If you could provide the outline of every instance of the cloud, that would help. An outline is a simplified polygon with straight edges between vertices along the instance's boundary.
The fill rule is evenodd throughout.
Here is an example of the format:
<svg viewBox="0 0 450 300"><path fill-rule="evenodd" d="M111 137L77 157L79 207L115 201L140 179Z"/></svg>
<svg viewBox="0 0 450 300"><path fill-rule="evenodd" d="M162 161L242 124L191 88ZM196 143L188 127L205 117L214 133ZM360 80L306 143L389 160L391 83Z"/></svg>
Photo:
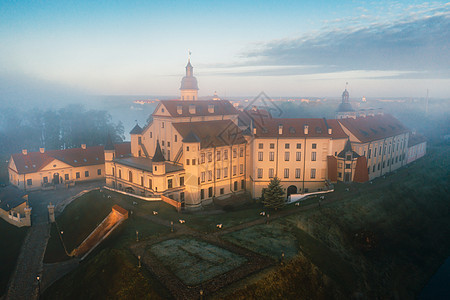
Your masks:
<svg viewBox="0 0 450 300"><path fill-rule="evenodd" d="M393 71L390 76L405 78L409 76L415 78L432 78L438 76L442 78L450 78L450 6L445 5L439 9L423 7L408 10L406 18L393 22L380 21L364 26L355 25L344 27L339 27L292 39L270 41L244 54L245 59L250 60L249 65L272 66L268 71L272 76L277 70L279 75L295 74L311 74L362 70L371 71ZM302 66L298 68L278 69L273 66ZM365 20L374 18L364 15Z"/></svg>

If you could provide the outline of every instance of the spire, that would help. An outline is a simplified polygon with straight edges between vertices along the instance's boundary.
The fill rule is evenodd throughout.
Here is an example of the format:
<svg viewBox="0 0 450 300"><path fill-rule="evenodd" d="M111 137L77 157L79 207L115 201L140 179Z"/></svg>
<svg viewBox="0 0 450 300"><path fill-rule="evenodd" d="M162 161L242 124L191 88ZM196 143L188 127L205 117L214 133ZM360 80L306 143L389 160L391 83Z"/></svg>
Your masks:
<svg viewBox="0 0 450 300"><path fill-rule="evenodd" d="M191 64L190 59L189 57L188 62L186 66L186 77L193 77L193 66Z"/></svg>
<svg viewBox="0 0 450 300"><path fill-rule="evenodd" d="M106 143L104 149L105 150L115 150L114 145L111 138L110 134L108 132Z"/></svg>
<svg viewBox="0 0 450 300"><path fill-rule="evenodd" d="M158 139L156 148L155 153L152 159L152 162L164 162L165 160L164 156L161 149L159 142L159 140Z"/></svg>

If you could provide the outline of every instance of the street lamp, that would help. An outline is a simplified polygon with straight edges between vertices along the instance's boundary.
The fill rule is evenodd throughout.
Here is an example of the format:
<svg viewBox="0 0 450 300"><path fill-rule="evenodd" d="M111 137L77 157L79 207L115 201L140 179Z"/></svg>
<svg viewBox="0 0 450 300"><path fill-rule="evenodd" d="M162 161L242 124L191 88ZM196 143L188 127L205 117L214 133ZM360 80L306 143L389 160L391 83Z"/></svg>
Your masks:
<svg viewBox="0 0 450 300"><path fill-rule="evenodd" d="M40 277L39 274L36 278L38 283L38 299L40 296L41 291L39 290L41 290L40 281Z"/></svg>
<svg viewBox="0 0 450 300"><path fill-rule="evenodd" d="M174 232L174 224L172 220L171 223L171 232Z"/></svg>
<svg viewBox="0 0 450 300"><path fill-rule="evenodd" d="M141 257L139 254L138 259L138 268L141 268Z"/></svg>
<svg viewBox="0 0 450 300"><path fill-rule="evenodd" d="M139 242L139 233L137 229L136 232L136 242Z"/></svg>

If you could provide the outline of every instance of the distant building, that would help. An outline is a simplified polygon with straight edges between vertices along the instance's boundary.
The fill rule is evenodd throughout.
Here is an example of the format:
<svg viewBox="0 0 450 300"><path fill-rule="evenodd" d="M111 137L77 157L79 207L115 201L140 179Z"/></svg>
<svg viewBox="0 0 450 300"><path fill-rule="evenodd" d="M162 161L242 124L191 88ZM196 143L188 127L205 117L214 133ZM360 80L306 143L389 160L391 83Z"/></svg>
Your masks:
<svg viewBox="0 0 450 300"><path fill-rule="evenodd" d="M31 226L31 209L28 205L27 200L27 195L21 191L11 186L0 187L0 217L9 223L18 227L27 226Z"/></svg>

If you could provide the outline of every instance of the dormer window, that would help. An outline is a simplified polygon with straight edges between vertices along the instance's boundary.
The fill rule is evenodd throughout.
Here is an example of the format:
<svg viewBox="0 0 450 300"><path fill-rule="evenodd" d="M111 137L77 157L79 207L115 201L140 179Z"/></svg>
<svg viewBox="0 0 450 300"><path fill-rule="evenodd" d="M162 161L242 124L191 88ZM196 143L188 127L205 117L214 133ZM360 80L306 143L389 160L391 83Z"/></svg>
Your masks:
<svg viewBox="0 0 450 300"><path fill-rule="evenodd" d="M208 112L210 113L214 113L215 112L215 108L213 104L209 104L208 107Z"/></svg>
<svg viewBox="0 0 450 300"><path fill-rule="evenodd" d="M177 108L177 112L178 114L182 114L182 105L178 105Z"/></svg>
<svg viewBox="0 0 450 300"><path fill-rule="evenodd" d="M190 105L189 106L189 113L191 114L195 114L196 112L196 106L192 104Z"/></svg>

